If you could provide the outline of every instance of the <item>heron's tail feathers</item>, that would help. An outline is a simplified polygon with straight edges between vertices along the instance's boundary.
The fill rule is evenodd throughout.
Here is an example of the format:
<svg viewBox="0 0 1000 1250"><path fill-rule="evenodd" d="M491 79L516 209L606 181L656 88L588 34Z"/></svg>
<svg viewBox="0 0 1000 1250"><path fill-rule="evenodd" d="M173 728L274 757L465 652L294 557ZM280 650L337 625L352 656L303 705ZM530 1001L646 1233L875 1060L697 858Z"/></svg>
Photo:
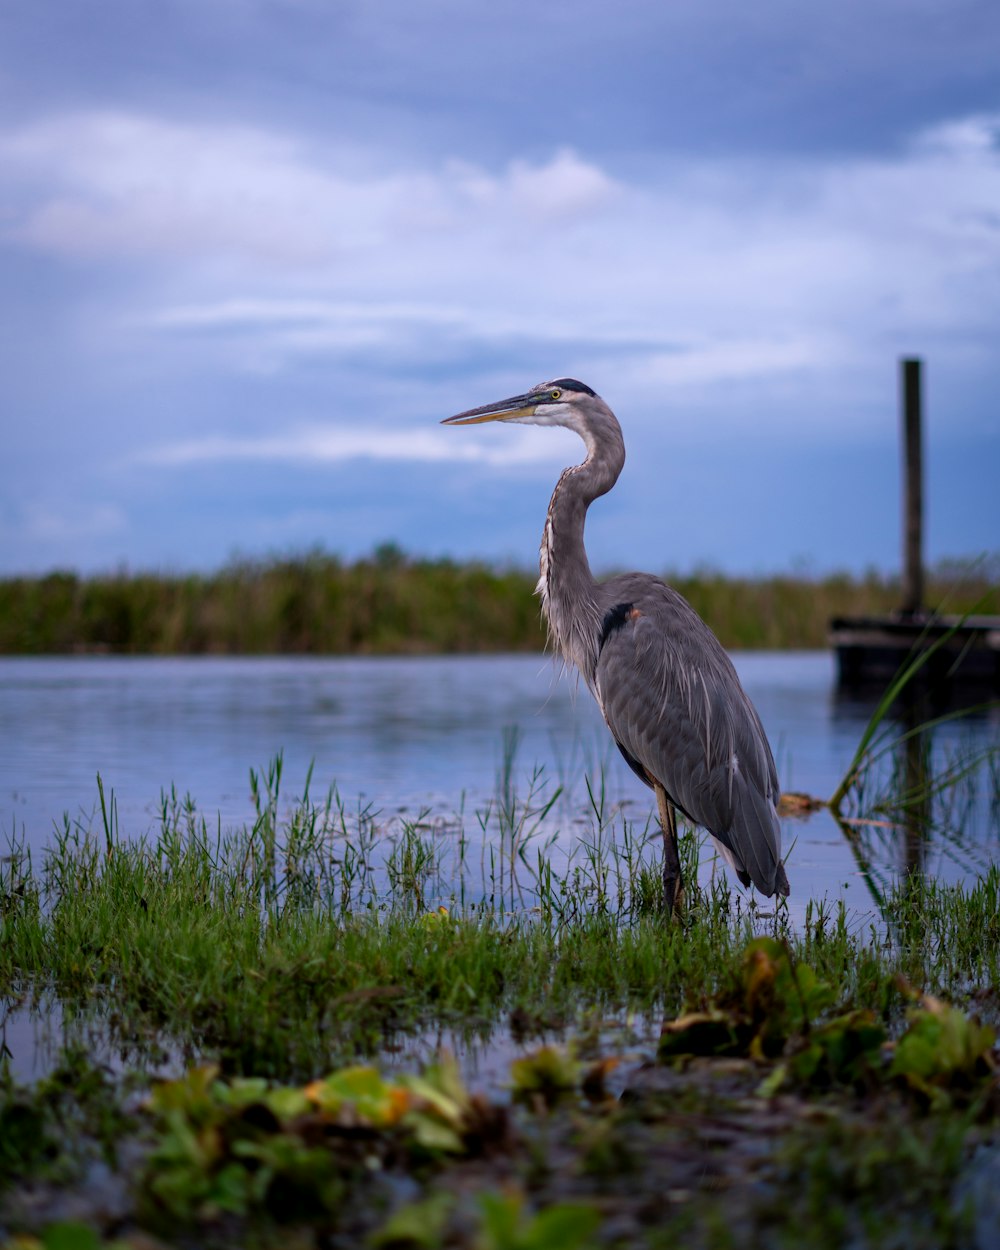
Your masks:
<svg viewBox="0 0 1000 1250"><path fill-rule="evenodd" d="M726 837L731 849L731 861L745 885L747 877L766 896L789 894L789 884L780 853L781 830L776 810L769 798L751 785L743 784L734 788L733 820Z"/></svg>

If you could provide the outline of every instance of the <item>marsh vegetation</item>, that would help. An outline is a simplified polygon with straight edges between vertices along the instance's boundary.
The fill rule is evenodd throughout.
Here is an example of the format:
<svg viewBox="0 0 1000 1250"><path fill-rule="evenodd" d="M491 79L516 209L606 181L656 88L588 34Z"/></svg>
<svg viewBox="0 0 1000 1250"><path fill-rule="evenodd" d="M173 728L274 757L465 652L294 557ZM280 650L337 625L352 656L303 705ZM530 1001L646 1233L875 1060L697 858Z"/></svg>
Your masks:
<svg viewBox="0 0 1000 1250"><path fill-rule="evenodd" d="M909 871L879 883L878 906L863 923L841 903L811 900L797 924L783 905L762 908L716 873L692 888L683 921L666 925L659 911L659 846L653 830L605 807L599 777L589 783L590 820L568 851L545 833L554 796L511 767L500 770L494 801L451 826L423 816L390 822L331 791L283 796L281 759L252 776L255 819L226 830L175 789L163 794L156 829L141 837L120 829L113 792L101 788L93 827L69 819L41 855L13 839L0 862L0 983L5 1051L13 1025L48 1021L53 1033L33 1081L16 1077L9 1056L0 1076L0 1243L84 1248L113 1244L549 1248L778 1245L843 1245L985 1246L996 1221L998 1082L995 1030L1000 1018L1000 873L995 866L954 886ZM976 802L1000 812L1000 766L992 752L925 779L924 837L956 836ZM915 805L893 769L856 768L842 805L860 849ZM690 829L682 840L689 882L707 851Z"/></svg>
<svg viewBox="0 0 1000 1250"><path fill-rule="evenodd" d="M214 574L118 573L85 577L69 572L0 579L0 654L45 654L100 651L121 654L396 654L463 653L541 650L545 640L533 591L537 572L482 564L411 558L394 545L384 545L367 558L348 563L324 551L263 561L236 560ZM877 574L809 576L728 577L710 569L684 576L666 575L729 648L806 649L824 646L831 616L884 614L900 604L899 580ZM942 565L928 577L928 601L945 605L949 612L1000 612L996 568L980 563Z"/></svg>

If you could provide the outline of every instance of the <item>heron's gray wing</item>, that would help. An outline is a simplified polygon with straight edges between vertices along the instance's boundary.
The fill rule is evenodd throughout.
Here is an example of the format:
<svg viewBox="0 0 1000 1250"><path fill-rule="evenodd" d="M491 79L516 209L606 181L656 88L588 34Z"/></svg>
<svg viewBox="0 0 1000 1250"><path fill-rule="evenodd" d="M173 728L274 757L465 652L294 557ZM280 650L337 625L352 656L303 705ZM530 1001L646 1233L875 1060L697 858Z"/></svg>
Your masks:
<svg viewBox="0 0 1000 1250"><path fill-rule="evenodd" d="M676 806L692 821L708 830L729 853L741 878L748 875L763 893L787 892L787 881L780 860L780 828L775 807L779 792L773 758L757 713L743 690L731 662L715 636L682 597L658 580L631 575L609 584L609 597L619 600L606 608L595 678L596 692L608 724L625 757L639 774L660 783Z"/></svg>

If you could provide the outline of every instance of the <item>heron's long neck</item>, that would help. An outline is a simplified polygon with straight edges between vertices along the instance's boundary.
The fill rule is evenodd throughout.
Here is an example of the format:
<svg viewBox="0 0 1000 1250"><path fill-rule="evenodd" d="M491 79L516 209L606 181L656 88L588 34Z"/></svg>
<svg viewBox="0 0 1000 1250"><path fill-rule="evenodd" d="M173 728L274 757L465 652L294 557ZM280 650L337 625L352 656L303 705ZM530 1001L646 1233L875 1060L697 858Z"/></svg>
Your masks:
<svg viewBox="0 0 1000 1250"><path fill-rule="evenodd" d="M593 500L608 492L616 482L624 462L624 447L619 435L606 446L603 441L599 449L588 439L588 456L582 464L568 468L561 474L551 498L540 549L540 579L537 587L551 637L564 659L575 664L589 685L593 685L601 623L596 587L585 549L584 533L587 510Z"/></svg>

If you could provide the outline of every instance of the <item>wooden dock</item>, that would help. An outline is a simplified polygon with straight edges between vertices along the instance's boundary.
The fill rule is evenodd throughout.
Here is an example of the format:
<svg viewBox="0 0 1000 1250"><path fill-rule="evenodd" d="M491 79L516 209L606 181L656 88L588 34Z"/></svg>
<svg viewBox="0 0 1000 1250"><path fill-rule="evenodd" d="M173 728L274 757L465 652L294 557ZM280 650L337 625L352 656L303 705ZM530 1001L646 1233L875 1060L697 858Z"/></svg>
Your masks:
<svg viewBox="0 0 1000 1250"><path fill-rule="evenodd" d="M868 691L885 688L908 660L940 643L921 670L915 684L919 690L931 692L936 703L948 703L959 697L963 702L1000 696L1000 616L975 616L961 617L901 614L884 617L853 618L837 617L830 621L829 640L838 658L838 685L844 690Z"/></svg>
<svg viewBox="0 0 1000 1250"><path fill-rule="evenodd" d="M829 624L829 642L837 654L839 689L846 692L883 691L908 660L940 643L921 670L913 692L929 696L935 706L988 700L1000 695L1000 617L979 615L962 618L931 613L923 606L923 497L921 360L910 358L901 361L901 414L904 488L902 597L899 611L884 617L836 617Z"/></svg>

